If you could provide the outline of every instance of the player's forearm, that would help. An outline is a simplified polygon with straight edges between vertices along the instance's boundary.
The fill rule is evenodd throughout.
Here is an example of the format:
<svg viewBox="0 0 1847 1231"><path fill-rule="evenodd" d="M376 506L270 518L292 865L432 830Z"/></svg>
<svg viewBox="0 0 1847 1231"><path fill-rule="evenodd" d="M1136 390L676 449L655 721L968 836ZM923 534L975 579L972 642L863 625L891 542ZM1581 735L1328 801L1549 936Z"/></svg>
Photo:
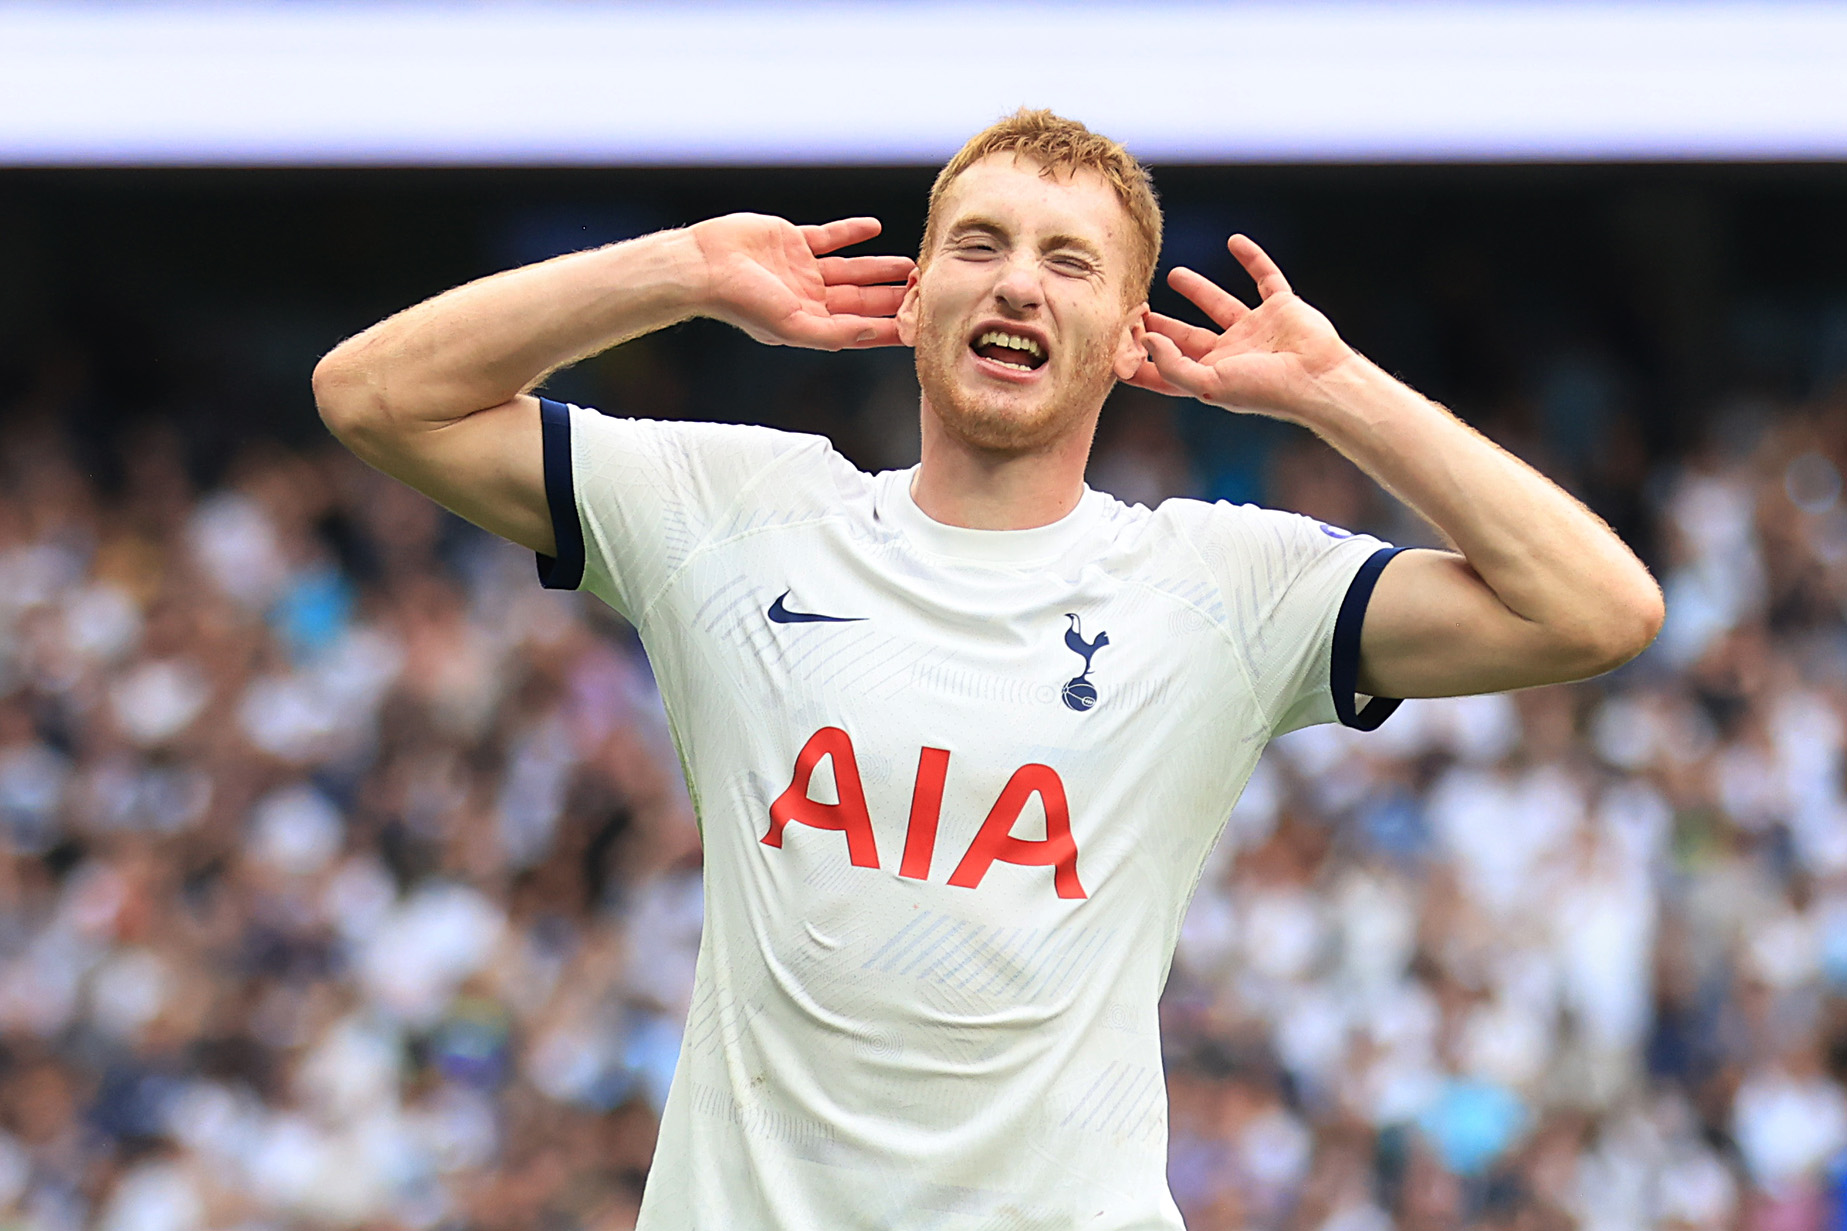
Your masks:
<svg viewBox="0 0 1847 1231"><path fill-rule="evenodd" d="M670 231L501 273L454 289L389 318L337 346L316 368L313 387L324 417L338 435L346 425L373 432L437 427L504 403L532 387L550 371L628 339L685 319L698 311L703 269L697 246L686 231Z"/></svg>
<svg viewBox="0 0 1847 1231"><path fill-rule="evenodd" d="M1559 647L1561 661L1594 664L1601 670L1635 655L1651 641L1662 619L1661 593L1645 567L1601 519L1543 475L1357 354L1318 382L1319 397L1298 418L1442 531L1507 610L1545 629Z"/></svg>

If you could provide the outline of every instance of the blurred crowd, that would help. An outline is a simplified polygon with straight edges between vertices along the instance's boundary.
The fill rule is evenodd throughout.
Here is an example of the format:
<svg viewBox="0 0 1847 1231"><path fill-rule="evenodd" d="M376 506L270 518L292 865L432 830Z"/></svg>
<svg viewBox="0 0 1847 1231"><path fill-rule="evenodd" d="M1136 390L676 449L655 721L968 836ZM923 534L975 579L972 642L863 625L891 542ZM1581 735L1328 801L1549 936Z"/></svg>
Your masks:
<svg viewBox="0 0 1847 1231"><path fill-rule="evenodd" d="M1704 448L1651 466L1642 481L1669 617L1658 643L1638 661L1598 682L1512 694L1408 703L1375 734L1316 727L1277 740L1240 801L1186 922L1164 1007L1173 1108L1171 1180L1194 1231L1264 1228L1370 1231L1481 1228L1833 1230L1847 1222L1847 803L1842 776L1843 719L1847 716L1847 514L1839 462L1847 453L1847 400L1793 407L1742 405L1719 417ZM1364 504L1366 493L1341 467L1297 465L1317 482L1293 502L1325 515ZM1561 451L1509 424L1515 450L1544 460Z"/></svg>
<svg viewBox="0 0 1847 1231"><path fill-rule="evenodd" d="M657 697L631 635L582 599L540 591L529 555L463 525L337 450L246 449L216 488L194 490L180 440L154 427L127 444L119 490L106 496L80 472L55 431L12 431L0 443L0 1035L0 1227L38 1231L349 1227L609 1228L632 1222L686 1007L701 916L697 836Z"/></svg>
<svg viewBox="0 0 1847 1231"><path fill-rule="evenodd" d="M18 414L0 432L0 1230L277 1231L286 1228L614 1231L632 1226L687 1003L701 917L698 837L654 686L631 630L590 599L540 591L529 555L469 528L330 445L248 445L207 481L178 432L146 422L120 440L118 474L99 483L55 417ZM1446 1231L1465 1228L1819 1231L1847 1223L1847 805L1841 763L1847 708L1847 403L1740 408L1718 420L1702 450L1597 476L1541 425L1501 424L1507 443L1575 482L1631 494L1668 596L1669 624L1649 654L1602 682L1503 696L1408 703L1376 734L1315 727L1277 741L1234 812L1186 922L1163 1008L1171 1098L1171 1181L1193 1231ZM1108 409L1090 479L1131 502L1215 493L1215 477L1171 408L1126 392ZM1268 501L1408 542L1428 533L1317 444L1286 435L1258 437Z"/></svg>

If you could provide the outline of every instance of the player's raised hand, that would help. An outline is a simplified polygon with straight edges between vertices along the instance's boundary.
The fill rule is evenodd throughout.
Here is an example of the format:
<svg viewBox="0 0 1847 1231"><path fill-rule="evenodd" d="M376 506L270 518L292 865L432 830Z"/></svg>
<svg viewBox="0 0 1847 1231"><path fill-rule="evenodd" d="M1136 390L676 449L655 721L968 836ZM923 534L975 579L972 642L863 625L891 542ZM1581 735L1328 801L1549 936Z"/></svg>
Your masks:
<svg viewBox="0 0 1847 1231"><path fill-rule="evenodd" d="M1169 285L1200 308L1219 328L1210 330L1149 310L1145 318L1148 359L1130 383L1165 394L1191 397L1229 409L1288 417L1314 393L1314 381L1354 355L1324 315L1296 296L1274 261L1247 236L1233 235L1227 247L1254 280L1261 301L1255 309L1196 272L1180 266L1169 273Z"/></svg>
<svg viewBox="0 0 1847 1231"><path fill-rule="evenodd" d="M736 213L702 222L690 228L704 262L706 313L735 325L760 342L828 350L900 345L894 315L915 262L904 256L837 257L828 254L877 236L882 228L876 219L863 217L801 227L774 216Z"/></svg>

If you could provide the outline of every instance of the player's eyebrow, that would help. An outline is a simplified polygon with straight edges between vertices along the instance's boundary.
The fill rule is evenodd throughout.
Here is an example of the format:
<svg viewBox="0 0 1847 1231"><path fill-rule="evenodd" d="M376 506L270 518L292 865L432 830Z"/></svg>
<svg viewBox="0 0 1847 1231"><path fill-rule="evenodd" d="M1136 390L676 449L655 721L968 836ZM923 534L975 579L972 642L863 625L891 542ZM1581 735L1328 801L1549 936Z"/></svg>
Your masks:
<svg viewBox="0 0 1847 1231"><path fill-rule="evenodd" d="M1011 233L1007 227L998 221L985 216L975 215L958 219L946 232L946 237L953 237L969 233L983 233L1000 240L1011 240Z"/></svg>
<svg viewBox="0 0 1847 1231"><path fill-rule="evenodd" d="M1011 242L1013 234L1009 227L997 220L983 215L972 215L957 220L945 233L946 240L970 233L987 234L998 240ZM1074 234L1054 234L1040 241L1039 249L1042 253L1063 249L1076 251L1100 265L1105 259L1103 252L1092 241Z"/></svg>
<svg viewBox="0 0 1847 1231"><path fill-rule="evenodd" d="M1040 248L1043 253L1063 249L1075 250L1101 265L1104 260L1104 254L1093 242L1080 236L1059 234L1048 237L1041 242Z"/></svg>

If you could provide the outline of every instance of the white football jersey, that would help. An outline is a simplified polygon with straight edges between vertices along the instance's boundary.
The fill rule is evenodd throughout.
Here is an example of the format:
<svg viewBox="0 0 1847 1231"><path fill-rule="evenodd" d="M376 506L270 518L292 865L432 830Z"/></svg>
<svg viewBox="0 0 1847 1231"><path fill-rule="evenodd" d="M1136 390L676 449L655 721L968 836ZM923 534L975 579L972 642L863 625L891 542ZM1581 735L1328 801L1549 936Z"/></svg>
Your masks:
<svg viewBox="0 0 1847 1231"><path fill-rule="evenodd" d="M704 839L705 915L692 1004L641 1213L643 1231L1174 1229L1182 1224L1166 1182L1167 1108L1156 1010L1183 915L1207 855L1267 740L1294 727L1337 719L1373 727L1395 702L1354 710L1360 622L1375 579L1394 549L1290 513L1178 499L1150 511L1088 489L1069 516L1039 529L990 533L935 523L911 499L911 471L863 474L818 437L744 426L628 420L544 402L546 480L559 554L539 562L546 585L591 590L637 627L658 681Z"/></svg>

